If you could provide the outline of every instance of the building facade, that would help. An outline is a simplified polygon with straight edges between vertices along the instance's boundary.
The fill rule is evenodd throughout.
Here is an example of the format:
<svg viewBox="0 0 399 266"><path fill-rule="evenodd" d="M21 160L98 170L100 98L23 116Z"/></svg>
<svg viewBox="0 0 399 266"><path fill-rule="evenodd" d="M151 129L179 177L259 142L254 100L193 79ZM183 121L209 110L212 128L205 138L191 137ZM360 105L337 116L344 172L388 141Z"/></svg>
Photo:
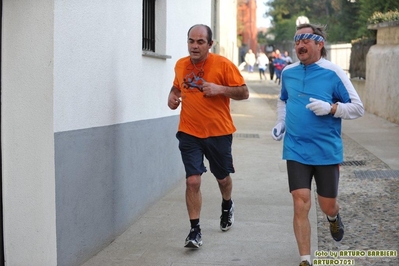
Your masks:
<svg viewBox="0 0 399 266"><path fill-rule="evenodd" d="M237 7L237 32L241 39L240 56L244 55L250 48L256 54L258 50L257 33L258 33L257 26L257 20L256 15L257 5L256 0L238 0ZM239 61L242 62L242 57Z"/></svg>
<svg viewBox="0 0 399 266"><path fill-rule="evenodd" d="M237 2L226 0L197 0L195 8L186 0L170 0L111 1L107 0L81 1L42 0L32 1L2 0L1 146L2 156L3 227L4 253L6 264L23 266L80 265L106 246L127 229L152 204L173 188L185 175L175 136L180 110L172 111L167 107L167 98L173 81L175 60L187 55L187 31L191 25L200 23L211 25L219 41L218 51L233 61L236 38L230 31L226 34L217 23L225 19L217 12L225 7L236 6ZM143 51L143 4L155 4L155 51ZM227 22L236 25L235 17Z"/></svg>

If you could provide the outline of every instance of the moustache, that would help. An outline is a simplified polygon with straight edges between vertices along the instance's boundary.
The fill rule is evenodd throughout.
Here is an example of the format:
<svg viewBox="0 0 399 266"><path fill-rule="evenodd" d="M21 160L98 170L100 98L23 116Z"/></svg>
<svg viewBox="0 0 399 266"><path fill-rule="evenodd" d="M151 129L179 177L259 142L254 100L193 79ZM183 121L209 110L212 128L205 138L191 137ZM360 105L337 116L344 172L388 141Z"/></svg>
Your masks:
<svg viewBox="0 0 399 266"><path fill-rule="evenodd" d="M308 51L305 47L301 47L303 48L298 49L298 53L301 54L307 53Z"/></svg>

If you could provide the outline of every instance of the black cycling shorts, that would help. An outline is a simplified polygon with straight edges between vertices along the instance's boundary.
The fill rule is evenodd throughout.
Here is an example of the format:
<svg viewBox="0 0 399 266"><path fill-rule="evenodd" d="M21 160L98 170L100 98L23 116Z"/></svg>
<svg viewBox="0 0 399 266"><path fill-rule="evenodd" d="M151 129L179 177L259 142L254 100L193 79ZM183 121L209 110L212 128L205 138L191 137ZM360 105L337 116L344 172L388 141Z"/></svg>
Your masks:
<svg viewBox="0 0 399 266"><path fill-rule="evenodd" d="M316 166L312 165L306 165L295 161L287 160L287 166L289 186L290 192L294 190L302 188L306 188L311 189L312 176L315 180L317 189L316 192L321 196L329 198L336 198L338 194L339 172L339 164L329 165L320 165Z"/></svg>

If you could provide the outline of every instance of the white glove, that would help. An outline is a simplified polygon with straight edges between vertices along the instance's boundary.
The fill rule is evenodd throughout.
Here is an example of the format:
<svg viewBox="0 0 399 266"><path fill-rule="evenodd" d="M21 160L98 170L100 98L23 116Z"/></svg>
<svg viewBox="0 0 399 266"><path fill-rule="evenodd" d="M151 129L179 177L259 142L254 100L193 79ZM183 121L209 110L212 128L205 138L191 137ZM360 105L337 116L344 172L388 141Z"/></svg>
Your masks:
<svg viewBox="0 0 399 266"><path fill-rule="evenodd" d="M271 134L273 139L277 141L279 141L283 138L285 131L285 122L278 122L273 128Z"/></svg>
<svg viewBox="0 0 399 266"><path fill-rule="evenodd" d="M331 111L331 107L330 103L320 100L313 98L309 98L309 99L311 103L307 104L306 107L312 111L318 116L328 115Z"/></svg>

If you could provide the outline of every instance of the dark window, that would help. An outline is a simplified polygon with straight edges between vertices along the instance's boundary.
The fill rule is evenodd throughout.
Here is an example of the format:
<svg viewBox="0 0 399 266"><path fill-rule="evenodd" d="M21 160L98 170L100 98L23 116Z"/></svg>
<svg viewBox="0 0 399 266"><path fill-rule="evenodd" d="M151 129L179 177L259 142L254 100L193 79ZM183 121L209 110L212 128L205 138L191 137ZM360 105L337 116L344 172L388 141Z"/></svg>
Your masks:
<svg viewBox="0 0 399 266"><path fill-rule="evenodd" d="M142 34L143 34L142 41L142 50L145 51L150 51L155 52L155 0L143 0L143 13Z"/></svg>

